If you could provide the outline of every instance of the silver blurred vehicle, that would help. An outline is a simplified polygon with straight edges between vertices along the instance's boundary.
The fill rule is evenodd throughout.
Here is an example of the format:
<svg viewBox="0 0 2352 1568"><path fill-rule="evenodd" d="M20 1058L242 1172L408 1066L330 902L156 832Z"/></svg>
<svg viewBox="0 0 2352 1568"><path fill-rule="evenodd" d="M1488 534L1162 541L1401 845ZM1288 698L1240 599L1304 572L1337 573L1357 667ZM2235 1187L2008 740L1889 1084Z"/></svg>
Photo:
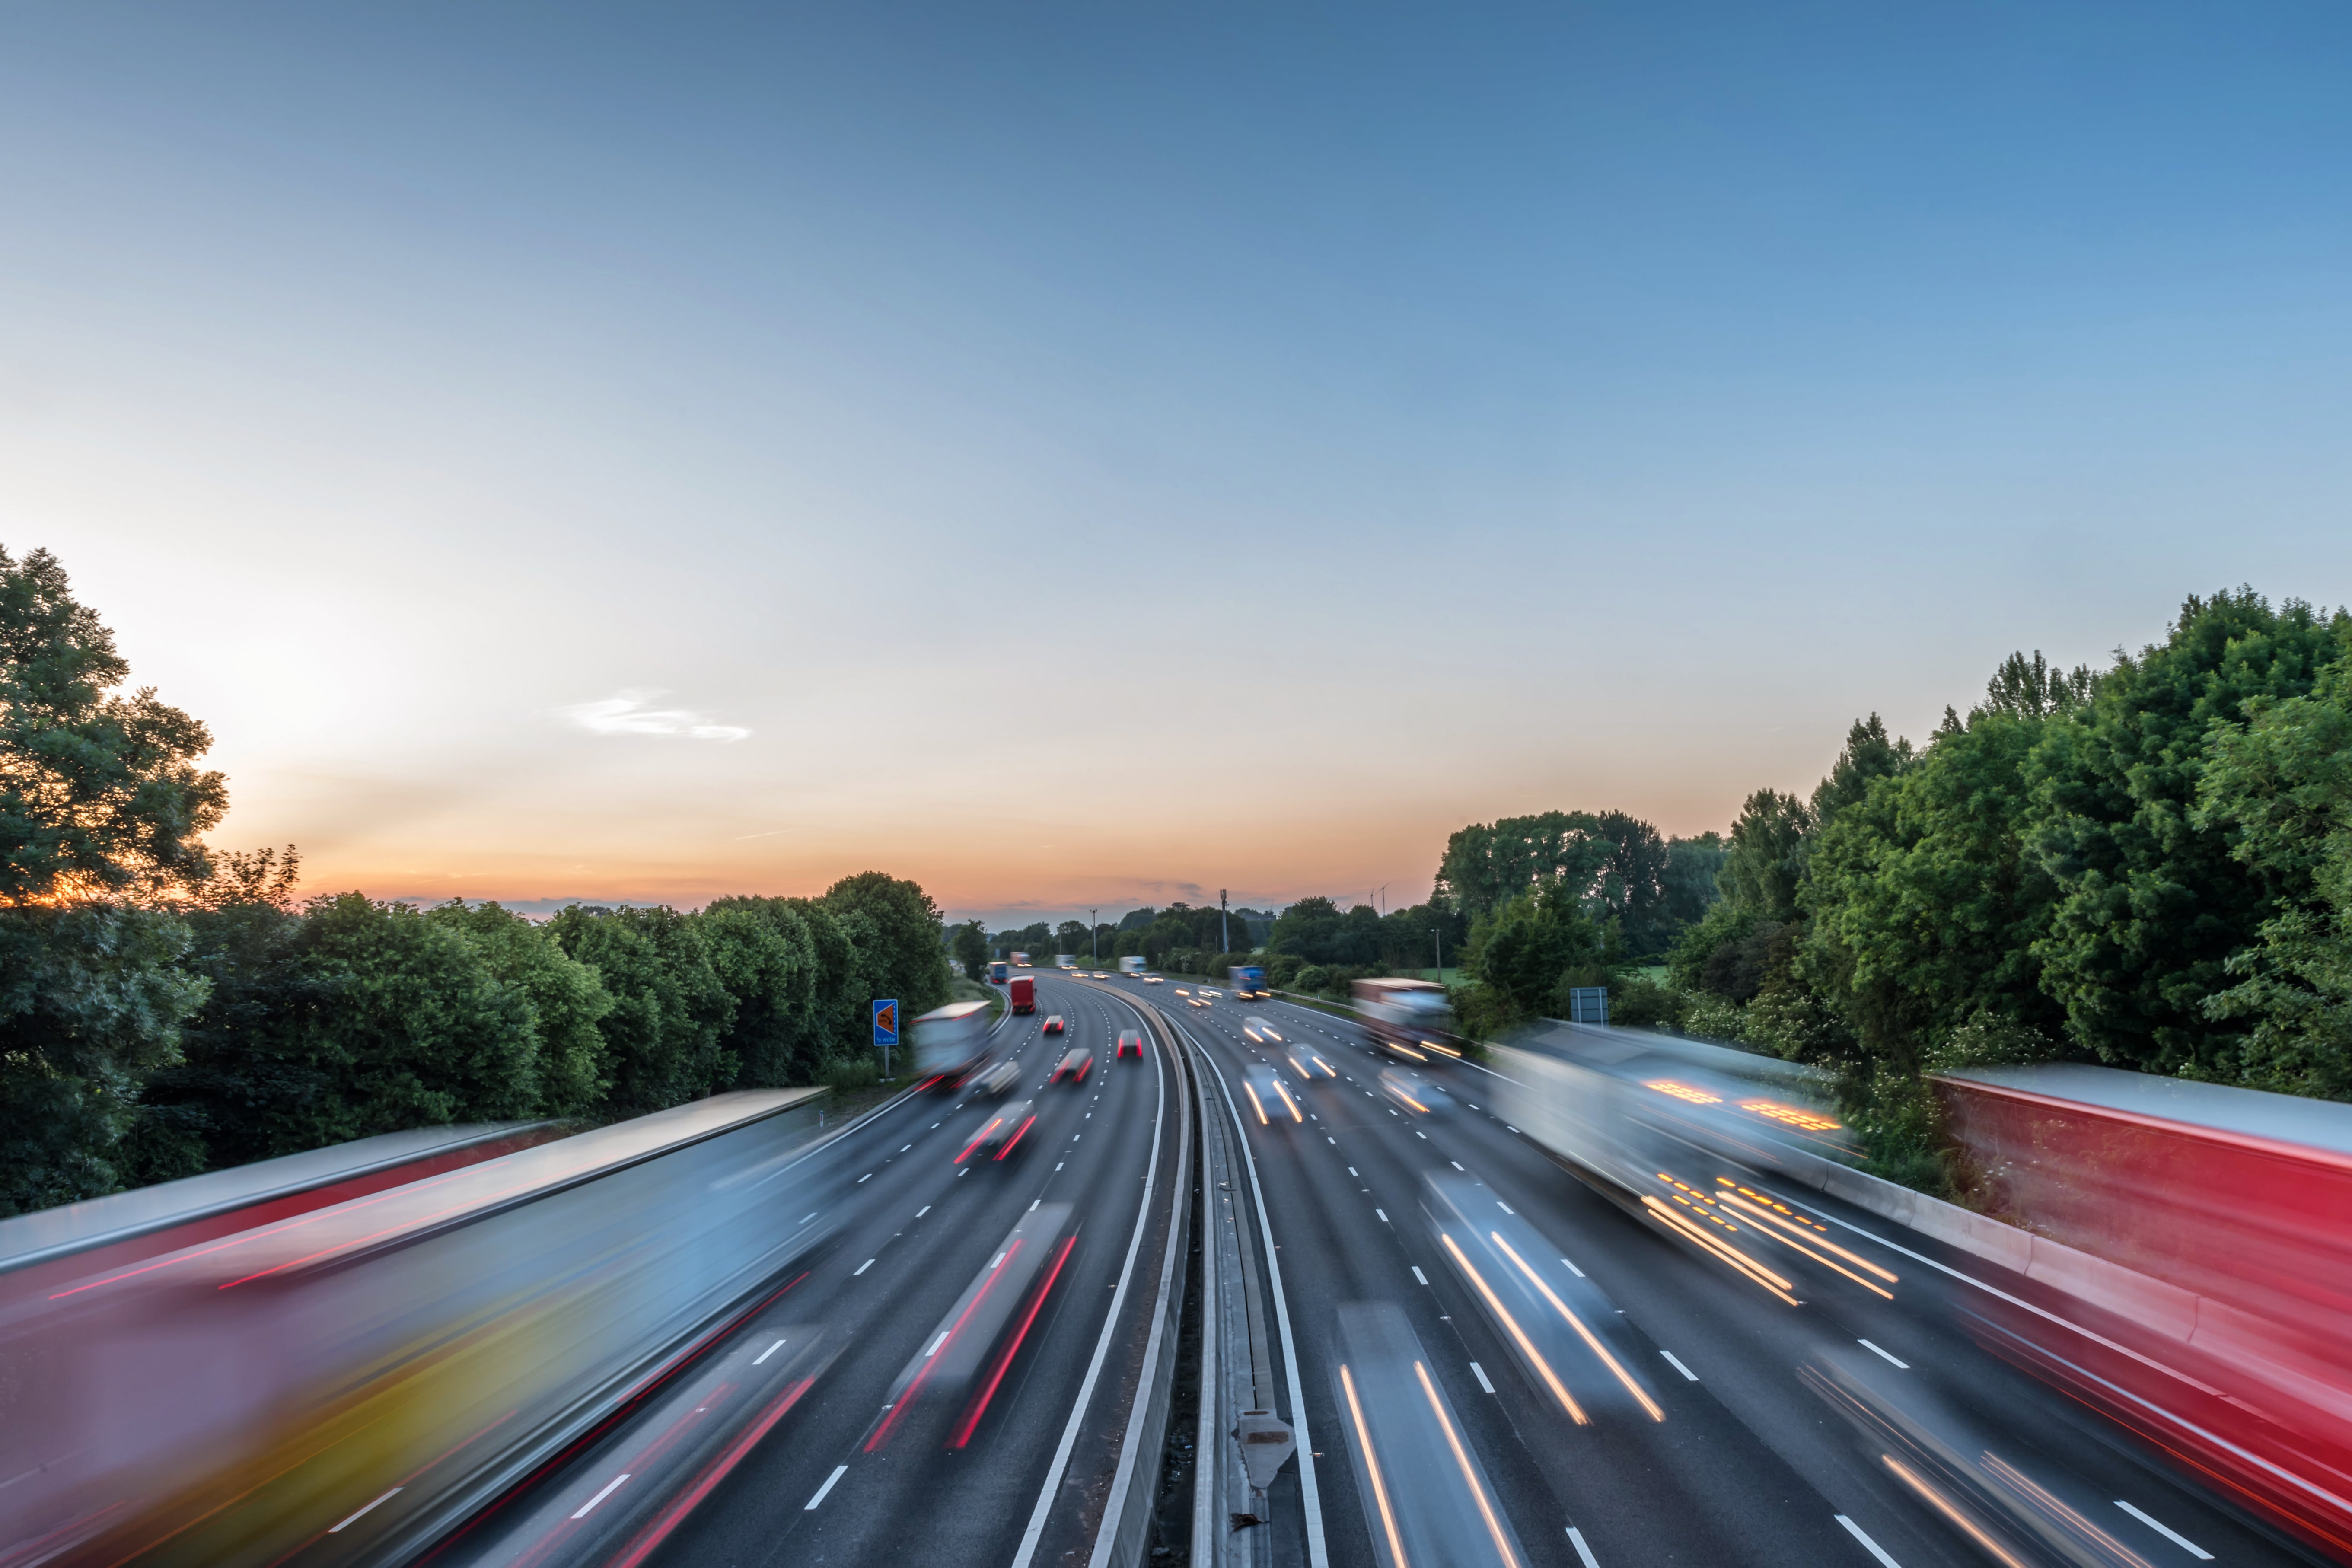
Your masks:
<svg viewBox="0 0 2352 1568"><path fill-rule="evenodd" d="M1019 1083L1020 1070L1016 1062L1007 1060L996 1063L982 1070L971 1080L970 1095L974 1099L997 1099L1010 1093Z"/></svg>
<svg viewBox="0 0 2352 1568"><path fill-rule="evenodd" d="M1423 1116L1444 1114L1452 1110L1453 1102L1444 1088L1425 1075L1396 1068L1384 1068L1380 1076L1380 1090L1392 1104L1411 1114Z"/></svg>

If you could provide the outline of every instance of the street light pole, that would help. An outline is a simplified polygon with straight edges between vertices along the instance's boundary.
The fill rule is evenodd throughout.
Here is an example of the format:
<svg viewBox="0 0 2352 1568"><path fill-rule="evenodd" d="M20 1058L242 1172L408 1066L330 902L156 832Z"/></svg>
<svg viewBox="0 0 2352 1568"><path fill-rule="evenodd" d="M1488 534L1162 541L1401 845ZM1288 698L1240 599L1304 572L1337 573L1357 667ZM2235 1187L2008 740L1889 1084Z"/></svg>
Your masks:
<svg viewBox="0 0 2352 1568"><path fill-rule="evenodd" d="M1222 951L1229 953L1233 951L1230 942L1229 917L1226 911L1228 898L1226 889L1221 888L1220 892L1221 916L1221 934Z"/></svg>
<svg viewBox="0 0 2352 1568"><path fill-rule="evenodd" d="M1089 909L1089 924L1093 960L1097 964L1099 961L1099 941L1097 915L1098 907Z"/></svg>
<svg viewBox="0 0 2352 1568"><path fill-rule="evenodd" d="M1442 929L1433 927L1432 933L1435 948L1437 965L1435 977L1438 984L1443 984L1442 938Z"/></svg>

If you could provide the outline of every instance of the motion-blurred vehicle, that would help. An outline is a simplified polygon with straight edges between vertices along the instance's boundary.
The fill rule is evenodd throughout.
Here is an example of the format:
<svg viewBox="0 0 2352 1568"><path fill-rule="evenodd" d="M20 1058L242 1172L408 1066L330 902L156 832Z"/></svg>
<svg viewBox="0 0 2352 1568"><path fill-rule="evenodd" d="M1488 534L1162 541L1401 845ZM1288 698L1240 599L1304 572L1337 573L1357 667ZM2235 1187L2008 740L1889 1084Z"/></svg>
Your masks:
<svg viewBox="0 0 2352 1568"><path fill-rule="evenodd" d="M1064 1016L1060 1015L1051 1015L1046 1016L1042 1026L1041 1033L1047 1035L1059 1035L1066 1032L1066 1026Z"/></svg>
<svg viewBox="0 0 2352 1568"><path fill-rule="evenodd" d="M1121 956L1118 961L1118 972L1123 976L1140 976L1148 966L1148 959L1142 955Z"/></svg>
<svg viewBox="0 0 2352 1568"><path fill-rule="evenodd" d="M1291 1045L1286 1054L1303 1081L1313 1081L1318 1077L1336 1079L1338 1075L1335 1068L1315 1050L1303 1045Z"/></svg>
<svg viewBox="0 0 2352 1568"><path fill-rule="evenodd" d="M1018 1064L1007 1059L990 1066L974 1075L971 1080L971 1093L973 1098L999 1099L1011 1092L1018 1084L1020 1074Z"/></svg>
<svg viewBox="0 0 2352 1568"><path fill-rule="evenodd" d="M1069 1082L1073 1084L1082 1084L1091 1068L1093 1059L1092 1053L1081 1047L1075 1047L1066 1052L1051 1074L1049 1083Z"/></svg>
<svg viewBox="0 0 2352 1568"><path fill-rule="evenodd" d="M995 961L987 965L987 979L990 984L1002 984L1007 982L1010 973L1009 965L1002 961Z"/></svg>
<svg viewBox="0 0 2352 1568"><path fill-rule="evenodd" d="M1030 955L1024 952L1014 952L1009 955L1014 968L1032 968Z"/></svg>
<svg viewBox="0 0 2352 1568"><path fill-rule="evenodd" d="M1304 1113L1278 1076L1271 1068L1253 1066L1244 1075L1244 1100L1262 1126L1287 1119L1291 1122L1303 1122Z"/></svg>
<svg viewBox="0 0 2352 1568"><path fill-rule="evenodd" d="M1246 1016L1243 1022L1244 1033L1255 1043L1280 1043L1283 1037L1268 1019L1257 1016Z"/></svg>
<svg viewBox="0 0 2352 1568"><path fill-rule="evenodd" d="M1143 981L1145 984L1160 984L1165 983L1163 977L1153 975L1145 975Z"/></svg>
<svg viewBox="0 0 2352 1568"><path fill-rule="evenodd" d="M1353 980L1350 986L1353 1009L1365 1029L1382 1048L1405 1059L1418 1062L1459 1057L1460 1048L1452 1043L1452 1017L1444 986L1430 982L1399 977Z"/></svg>
<svg viewBox="0 0 2352 1568"><path fill-rule="evenodd" d="M1032 976L1024 974L1011 977L1006 984L1011 1013L1017 1015L1034 1014L1035 1008L1034 994L1035 982Z"/></svg>
<svg viewBox="0 0 2352 1568"><path fill-rule="evenodd" d="M1114 1058L1132 1055L1139 1058L1144 1056L1144 1042L1140 1031L1133 1029L1123 1029L1118 1034Z"/></svg>
<svg viewBox="0 0 2352 1568"><path fill-rule="evenodd" d="M1438 1115L1452 1110L1452 1101L1443 1086L1424 1075L1391 1067L1383 1068L1380 1076L1380 1088L1382 1095L1401 1109L1413 1115Z"/></svg>
<svg viewBox="0 0 2352 1568"><path fill-rule="evenodd" d="M1236 996L1244 999L1271 994L1266 986L1264 968L1257 965L1238 965L1228 967L1229 984Z"/></svg>
<svg viewBox="0 0 2352 1568"><path fill-rule="evenodd" d="M1076 959L1074 954L1056 954L1055 961L1056 968L1066 971L1076 970Z"/></svg>
<svg viewBox="0 0 2352 1568"><path fill-rule="evenodd" d="M992 1162L1003 1162L1018 1147L1035 1120L1034 1100L1021 1100L1007 1101L1000 1107L967 1150L975 1159L984 1157Z"/></svg>
<svg viewBox="0 0 2352 1568"><path fill-rule="evenodd" d="M987 1061L991 1054L990 1003L982 1000L952 1003L914 1018L910 1026L919 1076L931 1080L934 1088L951 1091Z"/></svg>
<svg viewBox="0 0 2352 1568"><path fill-rule="evenodd" d="M1097 980L1103 980L1112 977L1104 972L1092 972L1091 978Z"/></svg>

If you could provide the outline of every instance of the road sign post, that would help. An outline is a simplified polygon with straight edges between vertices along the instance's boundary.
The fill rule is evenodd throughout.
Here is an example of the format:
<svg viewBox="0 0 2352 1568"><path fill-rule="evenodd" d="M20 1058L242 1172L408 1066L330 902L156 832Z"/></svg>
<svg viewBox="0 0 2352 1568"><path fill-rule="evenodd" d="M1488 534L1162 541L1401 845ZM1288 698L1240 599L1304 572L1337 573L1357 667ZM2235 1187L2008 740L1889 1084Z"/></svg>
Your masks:
<svg viewBox="0 0 2352 1568"><path fill-rule="evenodd" d="M898 1042L898 1004L897 999L874 999L872 1005L873 1044L883 1051L885 1058L884 1074L887 1079L891 1076L891 1050Z"/></svg>

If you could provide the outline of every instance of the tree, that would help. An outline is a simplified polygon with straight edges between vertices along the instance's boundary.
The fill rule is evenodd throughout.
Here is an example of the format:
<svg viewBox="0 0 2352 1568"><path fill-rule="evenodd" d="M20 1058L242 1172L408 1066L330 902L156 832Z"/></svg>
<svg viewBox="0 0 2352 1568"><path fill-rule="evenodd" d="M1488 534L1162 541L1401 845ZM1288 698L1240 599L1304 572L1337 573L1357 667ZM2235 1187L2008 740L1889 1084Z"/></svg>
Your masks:
<svg viewBox="0 0 2352 1568"><path fill-rule="evenodd" d="M1607 847L1591 898L1600 918L1616 920L1627 955L1644 957L1664 952L1671 942L1675 929L1665 910L1664 874L1669 858L1666 844L1653 826L1617 810L1600 814L1595 820L1595 837Z"/></svg>
<svg viewBox="0 0 2352 1568"><path fill-rule="evenodd" d="M594 968L615 1005L599 1023L612 1086L605 1102L607 1114L625 1117L645 1114L711 1093L732 1083L738 1065L719 1043L733 1022L735 1004L713 968L699 927L668 908L592 910L574 904L554 916L548 928L566 954Z"/></svg>
<svg viewBox="0 0 2352 1568"><path fill-rule="evenodd" d="M531 1071L537 1082L537 1100L530 1114L551 1117L581 1117L594 1114L608 1087L604 1039L597 1026L614 1005L595 970L568 957L544 928L490 901L473 906L454 900L427 911L426 920L465 935L491 975L520 994L529 1011L535 1050Z"/></svg>
<svg viewBox="0 0 2352 1568"><path fill-rule="evenodd" d="M1471 917L1496 909L1538 883L1566 882L1579 898L1591 891L1614 845L1601 835L1599 819L1586 812L1549 812L1532 816L1499 819L1491 825L1471 824L1450 836L1437 875L1438 890Z"/></svg>
<svg viewBox="0 0 2352 1568"><path fill-rule="evenodd" d="M983 978L983 971L989 960L990 944L982 922L976 918L957 926L952 933L952 956L962 964L966 976L976 981Z"/></svg>
<svg viewBox="0 0 2352 1568"><path fill-rule="evenodd" d="M815 1082L829 1053L816 1012L817 950L804 914L785 899L736 896L714 900L697 918L713 971L736 1004L732 1022L720 1045L736 1062L738 1087L778 1087Z"/></svg>
<svg viewBox="0 0 2352 1568"><path fill-rule="evenodd" d="M2254 1088L2352 1100L2352 659L2338 659L2305 697L2252 703L2246 722L2217 727L2200 784L2194 826L2224 834L2235 859L2279 891L2278 911L2258 927L2256 943L2230 956L2224 968L2238 983L2205 999L2208 1016L2249 1027L2240 1056L2239 1081Z"/></svg>
<svg viewBox="0 0 2352 1568"><path fill-rule="evenodd" d="M2072 1037L2105 1061L2147 1070L2234 1078L2252 1027L2242 1016L2210 1016L2204 999L2228 987L2230 958L2261 942L2261 928L2304 889L2269 866L2235 859L2225 824L2195 815L2209 739L2256 706L2303 698L2352 641L2352 618L2321 616L2297 600L2277 608L2246 589L2187 600L2166 641L2125 658L2097 680L2089 702L2049 721L2028 763L2034 796L2028 842L2060 891L2049 931L2033 944L2046 990L2063 1006Z"/></svg>
<svg viewBox="0 0 2352 1568"><path fill-rule="evenodd" d="M935 903L918 883L872 870L844 879L826 890L821 903L838 920L862 916L867 925L856 937L869 989L866 995L850 999L861 1012L874 997L898 997L904 1015L910 1016L943 1005L948 994L948 975L940 952L941 916ZM1042 925L1035 928L1039 948L1051 937ZM856 1043L860 1054L869 1047L862 1037Z"/></svg>
<svg viewBox="0 0 2352 1568"><path fill-rule="evenodd" d="M1851 725L1845 747L1811 797L1810 816L1813 827L1824 826L1843 809L1861 801L1874 780L1896 775L1910 766L1915 753L1908 739L1889 740L1880 716L1874 712Z"/></svg>
<svg viewBox="0 0 2352 1568"><path fill-rule="evenodd" d="M1660 876L1664 916L1678 933L1704 918L1721 895L1718 880L1727 848L1722 835L1710 831L1693 838L1672 838L1666 845L1666 864Z"/></svg>
<svg viewBox="0 0 2352 1568"><path fill-rule="evenodd" d="M1088 952L1089 930L1084 923L1072 920L1064 921L1055 928L1054 940L1056 944L1054 952L1079 955Z"/></svg>
<svg viewBox="0 0 2352 1568"><path fill-rule="evenodd" d="M205 982L177 965L190 941L185 923L166 912L101 906L0 910L0 1217L102 1194L123 1184L126 1134L131 1132L142 1085L150 1073L176 1060L182 1025L205 997Z"/></svg>
<svg viewBox="0 0 2352 1568"><path fill-rule="evenodd" d="M1729 846L1720 876L1724 897L1765 921L1786 922L1798 914L1797 893L1804 873L1805 837L1813 824L1811 809L1793 795L1782 795L1767 787L1749 795L1729 834Z"/></svg>
<svg viewBox="0 0 2352 1568"><path fill-rule="evenodd" d="M37 549L19 563L0 547L0 905L148 895L204 876L207 862L198 840L226 810L223 776L193 764L211 745L205 727L142 688L129 698L113 693L130 673L109 629L72 597L65 571L50 552Z"/></svg>
<svg viewBox="0 0 2352 1568"><path fill-rule="evenodd" d="M1479 984L1469 994L1465 1019L1475 1031L1490 1033L1544 1015L1559 1003L1559 992L1564 981L1590 982L1607 957L1605 936L1569 884L1554 883L1525 892L1474 923L1462 966Z"/></svg>

